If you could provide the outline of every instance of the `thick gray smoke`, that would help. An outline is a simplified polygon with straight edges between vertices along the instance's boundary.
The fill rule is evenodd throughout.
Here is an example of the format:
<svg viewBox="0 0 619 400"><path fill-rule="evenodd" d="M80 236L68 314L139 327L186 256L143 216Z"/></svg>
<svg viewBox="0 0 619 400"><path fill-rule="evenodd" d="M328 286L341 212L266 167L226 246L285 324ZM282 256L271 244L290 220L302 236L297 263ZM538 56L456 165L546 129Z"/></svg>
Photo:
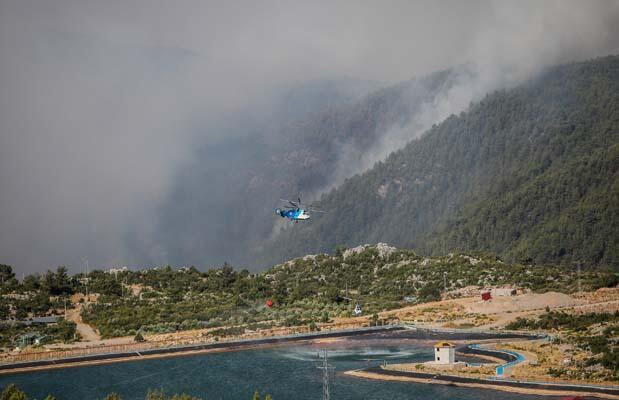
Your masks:
<svg viewBox="0 0 619 400"><path fill-rule="evenodd" d="M361 171L451 113L457 113L488 91L516 83L551 64L619 52L619 3L615 1L446 2L292 2L116 1L60 0L56 1L0 0L0 212L0 262L14 265L20 274L67 264L76 272L87 257L92 265L144 265L150 262L180 265L195 261L195 254L171 253L152 231L161 229L161 204L170 202L170 192L187 167L198 161L194 149L227 140L226 135L251 135L252 121L268 124L281 104L276 96L287 88L326 77L352 77L361 82L393 83L456 65L475 65L475 79L464 80L429 102L410 124L386 132L378 147L353 163L343 162L330 187L349 174ZM232 114L242 131L227 128ZM185 217L188 211L181 207L173 211ZM127 242L127 232L135 233L131 246ZM218 228L205 225L204 231Z"/></svg>
<svg viewBox="0 0 619 400"><path fill-rule="evenodd" d="M607 2L576 3L559 1L535 2L489 2L488 13L471 37L470 46L466 50L468 65L458 67L467 73L454 73L448 85L412 116L409 123L387 131L376 146L362 156L354 159L347 157L350 149L342 148L343 156L332 186L340 184L345 178L369 168L392 152L423 133L433 125L451 115L465 111L471 102L477 101L491 91L513 86L535 75L544 67L555 64L585 59L608 54L616 54L619 48L619 3Z"/></svg>

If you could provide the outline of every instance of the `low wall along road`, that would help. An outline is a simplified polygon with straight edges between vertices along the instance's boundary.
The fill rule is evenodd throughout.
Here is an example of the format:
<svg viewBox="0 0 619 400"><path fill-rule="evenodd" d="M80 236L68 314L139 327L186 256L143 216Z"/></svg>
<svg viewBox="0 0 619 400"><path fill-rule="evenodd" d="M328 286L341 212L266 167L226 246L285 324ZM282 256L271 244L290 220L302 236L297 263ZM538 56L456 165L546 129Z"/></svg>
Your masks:
<svg viewBox="0 0 619 400"><path fill-rule="evenodd" d="M403 330L404 328L398 325L370 327L311 333L303 333L291 335L252 339L232 340L198 344L170 346L170 342L147 342L79 349L77 356L74 349L70 352L71 356L67 357L67 351L57 351L34 353L28 354L29 359L0 365L0 372L29 368L64 365L87 362L139 357L151 355L170 355L176 353L181 353L223 349L240 349L253 346L319 339L343 337ZM42 357L33 360L32 357Z"/></svg>

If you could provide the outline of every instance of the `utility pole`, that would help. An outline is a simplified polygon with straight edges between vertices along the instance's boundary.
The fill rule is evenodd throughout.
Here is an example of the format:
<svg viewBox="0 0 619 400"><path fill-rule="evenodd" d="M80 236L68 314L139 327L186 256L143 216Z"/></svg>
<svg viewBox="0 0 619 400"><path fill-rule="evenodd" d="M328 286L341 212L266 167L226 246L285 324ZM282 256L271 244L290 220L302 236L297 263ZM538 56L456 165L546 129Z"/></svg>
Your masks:
<svg viewBox="0 0 619 400"><path fill-rule="evenodd" d="M578 264L578 293L581 294L581 266L582 262L579 261Z"/></svg>
<svg viewBox="0 0 619 400"><path fill-rule="evenodd" d="M128 279L126 278L128 277L125 277L124 282L124 284L122 280L121 281L121 286L123 295L122 296L124 301L125 296L124 292L124 290L125 292L124 287L127 286ZM127 291L129 292L129 287Z"/></svg>
<svg viewBox="0 0 619 400"><path fill-rule="evenodd" d="M330 398L329 387L329 368L327 354L327 350L324 351L323 366L323 400L329 400Z"/></svg>
<svg viewBox="0 0 619 400"><path fill-rule="evenodd" d="M330 399L329 386L329 376L327 355L327 351L325 349L323 367L324 368L323 375L323 400L328 400Z"/></svg>
<svg viewBox="0 0 619 400"><path fill-rule="evenodd" d="M329 383L329 369L334 367L328 364L328 359L327 350L324 350L323 355L323 361L322 366L317 368L324 370L323 371L323 400L330 400Z"/></svg>
<svg viewBox="0 0 619 400"><path fill-rule="evenodd" d="M444 291L446 294L447 290L447 285L446 278L447 272L445 272L447 271L443 272L444 287Z"/></svg>
<svg viewBox="0 0 619 400"><path fill-rule="evenodd" d="M89 301L89 290L88 286L89 280L89 268L88 259L86 259L86 298L87 304Z"/></svg>

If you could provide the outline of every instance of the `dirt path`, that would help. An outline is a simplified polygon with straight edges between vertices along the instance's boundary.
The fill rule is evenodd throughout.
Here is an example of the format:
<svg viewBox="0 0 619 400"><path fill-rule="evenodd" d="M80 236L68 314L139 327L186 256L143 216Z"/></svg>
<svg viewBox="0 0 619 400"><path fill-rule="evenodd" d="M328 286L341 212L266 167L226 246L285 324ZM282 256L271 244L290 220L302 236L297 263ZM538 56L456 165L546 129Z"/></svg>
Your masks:
<svg viewBox="0 0 619 400"><path fill-rule="evenodd" d="M76 323L77 327L77 332L82 336L82 341L87 342L99 341L101 338L99 334L89 325L83 322L80 314L81 306L76 307L78 308L67 310L67 319Z"/></svg>
<svg viewBox="0 0 619 400"><path fill-rule="evenodd" d="M615 310L619 310L619 300L613 300L609 301L606 301L591 303L551 308L554 311L571 311L575 313L580 312L614 312ZM493 323L487 324L479 327L484 329L501 328L520 317L530 318L544 313L546 309L531 310L518 312L513 312L509 313L505 312L500 312L492 315L498 318Z"/></svg>

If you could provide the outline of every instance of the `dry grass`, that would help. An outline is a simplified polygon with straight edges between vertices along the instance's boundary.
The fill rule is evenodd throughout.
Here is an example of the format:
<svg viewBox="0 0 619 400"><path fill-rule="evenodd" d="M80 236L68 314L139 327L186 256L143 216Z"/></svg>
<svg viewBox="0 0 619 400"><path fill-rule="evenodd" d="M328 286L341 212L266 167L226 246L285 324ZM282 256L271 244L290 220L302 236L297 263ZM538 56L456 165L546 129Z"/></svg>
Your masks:
<svg viewBox="0 0 619 400"><path fill-rule="evenodd" d="M593 355L589 352L569 344L555 344L544 341L531 341L529 342L505 343L495 346L500 349L512 350L525 355L528 361L517 365L509 370L509 376L521 380L538 380L579 383L609 383L608 376L600 367L585 367L586 361ZM556 378L549 374L550 368L561 368L566 370L570 379Z"/></svg>
<svg viewBox="0 0 619 400"><path fill-rule="evenodd" d="M468 366L457 369L448 369L424 363L405 363L403 364L390 364L382 368L389 370L409 372L430 373L436 373L472 377L477 377L477 378L494 374L494 365Z"/></svg>

